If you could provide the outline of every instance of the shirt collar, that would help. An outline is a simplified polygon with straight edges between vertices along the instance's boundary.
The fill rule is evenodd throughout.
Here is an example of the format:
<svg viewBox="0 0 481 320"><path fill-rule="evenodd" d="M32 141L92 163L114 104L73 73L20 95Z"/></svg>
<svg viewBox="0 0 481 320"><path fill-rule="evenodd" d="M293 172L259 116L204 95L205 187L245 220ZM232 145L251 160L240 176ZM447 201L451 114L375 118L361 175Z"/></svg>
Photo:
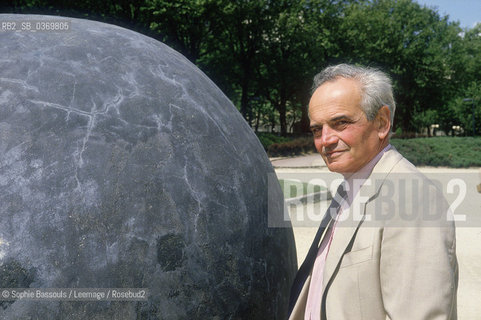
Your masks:
<svg viewBox="0 0 481 320"><path fill-rule="evenodd" d="M361 187L370 175L374 167L385 153L393 147L389 144L382 150L362 168L358 171L353 174L342 183L349 185L347 191L349 204L351 204L355 196L358 192Z"/></svg>

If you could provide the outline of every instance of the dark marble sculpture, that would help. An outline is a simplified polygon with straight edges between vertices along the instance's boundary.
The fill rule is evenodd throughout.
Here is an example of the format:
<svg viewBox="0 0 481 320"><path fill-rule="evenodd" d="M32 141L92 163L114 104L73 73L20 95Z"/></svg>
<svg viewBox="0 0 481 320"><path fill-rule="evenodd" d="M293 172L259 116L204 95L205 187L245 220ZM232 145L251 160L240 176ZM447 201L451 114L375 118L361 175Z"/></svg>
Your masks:
<svg viewBox="0 0 481 320"><path fill-rule="evenodd" d="M282 319L286 317L288 292L296 267L292 230L288 228L269 228L267 224L267 175L273 171L260 143L230 101L203 73L181 55L158 41L116 26L85 20L44 16L0 15L0 21L34 21L70 20L70 30L62 32L0 32L0 288L148 288L150 292L147 302L89 302L17 300L0 302L0 319ZM280 189L268 191L278 193L278 202L273 204L282 215L283 203Z"/></svg>

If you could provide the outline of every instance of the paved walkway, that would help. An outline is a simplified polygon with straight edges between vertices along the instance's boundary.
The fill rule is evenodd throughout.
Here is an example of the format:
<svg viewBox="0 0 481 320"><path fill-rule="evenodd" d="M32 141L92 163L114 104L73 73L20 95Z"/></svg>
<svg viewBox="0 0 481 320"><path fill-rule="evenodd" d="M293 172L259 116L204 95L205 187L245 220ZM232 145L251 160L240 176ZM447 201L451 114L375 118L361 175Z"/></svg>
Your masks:
<svg viewBox="0 0 481 320"><path fill-rule="evenodd" d="M466 182L466 192L462 202L457 207L456 211L464 214L472 225L458 223L456 231L457 253L459 268L458 311L458 320L481 320L481 193L477 193L476 186L481 180L479 168L459 169L445 168L419 167L421 171L428 176L433 175L437 178L445 179L447 177L459 178ZM304 156L287 158L272 158L271 161L279 178L290 179L294 177L302 181L307 181L313 178L313 173L328 172L328 170L319 154L312 154ZM299 265L302 263L318 227L294 227L293 229L295 239ZM453 194L447 199L451 203L457 202L457 194ZM301 210L314 211L313 204L308 204ZM327 202L322 205L327 207Z"/></svg>
<svg viewBox="0 0 481 320"><path fill-rule="evenodd" d="M303 168L322 167L326 167L326 166L322 158L319 154L310 154L302 156L291 157L271 158L271 162L274 168Z"/></svg>

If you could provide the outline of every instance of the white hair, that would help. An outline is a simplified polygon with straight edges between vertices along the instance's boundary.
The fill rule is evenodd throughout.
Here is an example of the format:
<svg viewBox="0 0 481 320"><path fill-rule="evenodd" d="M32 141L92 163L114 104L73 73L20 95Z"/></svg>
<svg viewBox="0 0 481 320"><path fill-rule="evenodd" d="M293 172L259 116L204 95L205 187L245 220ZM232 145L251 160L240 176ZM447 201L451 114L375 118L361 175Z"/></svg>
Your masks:
<svg viewBox="0 0 481 320"><path fill-rule="evenodd" d="M391 131L393 123L395 110L396 107L394 99L391 79L386 73L374 68L363 67L346 64L341 64L327 67L315 76L312 89L312 93L325 82L331 81L340 77L344 78L357 80L360 84L361 90L361 107L364 111L368 120L371 121L375 118L379 110L383 105L389 108L391 116Z"/></svg>

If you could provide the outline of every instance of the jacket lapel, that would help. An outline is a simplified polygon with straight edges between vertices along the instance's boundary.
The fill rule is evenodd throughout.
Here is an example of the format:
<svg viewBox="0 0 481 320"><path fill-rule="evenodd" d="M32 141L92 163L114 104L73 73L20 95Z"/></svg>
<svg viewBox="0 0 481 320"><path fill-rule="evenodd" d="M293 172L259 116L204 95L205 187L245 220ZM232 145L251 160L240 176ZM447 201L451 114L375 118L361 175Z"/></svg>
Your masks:
<svg viewBox="0 0 481 320"><path fill-rule="evenodd" d="M361 204L360 209L360 214L353 220L352 209L349 215L345 220L339 220L336 225L335 234L332 241L323 271L323 295L326 296L326 289L341 261L344 254L365 216L365 208L367 203L375 199L387 175L402 158L402 157L394 147L387 151L374 167L371 175L381 181L369 181L372 183L365 183L361 188L358 194L368 198L367 202Z"/></svg>

